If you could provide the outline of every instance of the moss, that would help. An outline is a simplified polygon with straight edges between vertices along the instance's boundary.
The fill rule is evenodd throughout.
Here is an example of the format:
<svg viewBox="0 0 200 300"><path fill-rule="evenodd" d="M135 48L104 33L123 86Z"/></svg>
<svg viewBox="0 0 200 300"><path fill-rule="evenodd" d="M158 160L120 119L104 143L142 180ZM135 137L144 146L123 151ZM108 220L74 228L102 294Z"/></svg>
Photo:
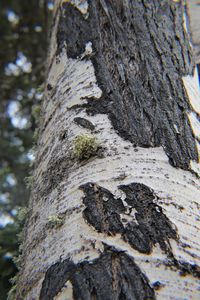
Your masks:
<svg viewBox="0 0 200 300"><path fill-rule="evenodd" d="M32 176L27 176L29 177L25 177L24 180L26 184L27 189L31 189L32 186L34 181L34 177Z"/></svg>
<svg viewBox="0 0 200 300"><path fill-rule="evenodd" d="M17 296L18 293L18 296L21 296L21 293L18 286L19 277L19 273L16 274L18 275L16 275L10 279L9 278L10 283L11 281L12 287L9 291L7 295L7 300L12 300L23 299L20 297L19 299Z"/></svg>
<svg viewBox="0 0 200 300"><path fill-rule="evenodd" d="M15 264L18 270L20 270L22 266L23 260L22 259L22 255L20 254L18 255L13 257L13 261Z"/></svg>
<svg viewBox="0 0 200 300"><path fill-rule="evenodd" d="M32 110L32 114L36 121L38 121L40 117L41 113L41 106L37 104L35 105L33 105Z"/></svg>
<svg viewBox="0 0 200 300"><path fill-rule="evenodd" d="M15 300L16 298L16 293L17 289L16 291L16 285L13 285L11 289L9 291L7 296L7 300Z"/></svg>
<svg viewBox="0 0 200 300"><path fill-rule="evenodd" d="M18 278L18 274L13 277L9 279L10 283L13 285L15 285L17 282Z"/></svg>
<svg viewBox="0 0 200 300"><path fill-rule="evenodd" d="M34 142L37 142L39 135L39 128L36 128L34 131L33 138Z"/></svg>
<svg viewBox="0 0 200 300"><path fill-rule="evenodd" d="M74 157L80 160L88 159L96 154L99 147L99 145L96 138L90 135L82 134L83 135L79 135L75 138L74 149Z"/></svg>
<svg viewBox="0 0 200 300"><path fill-rule="evenodd" d="M57 228L61 227L64 223L64 217L62 216L57 215L53 215L48 217L47 227L50 228Z"/></svg>
<svg viewBox="0 0 200 300"><path fill-rule="evenodd" d="M17 237L18 245L19 243L18 253L17 255L13 257L13 261L18 269L19 271L20 269L23 261L22 258L23 242L24 238L24 225L27 218L28 212L29 214L29 209L26 207L19 207L18 212L17 210L16 221L16 225L18 229Z"/></svg>
<svg viewBox="0 0 200 300"><path fill-rule="evenodd" d="M30 210L26 207L21 207L18 209L17 216L17 222L21 224L19 225L24 224L26 218L29 211Z"/></svg>

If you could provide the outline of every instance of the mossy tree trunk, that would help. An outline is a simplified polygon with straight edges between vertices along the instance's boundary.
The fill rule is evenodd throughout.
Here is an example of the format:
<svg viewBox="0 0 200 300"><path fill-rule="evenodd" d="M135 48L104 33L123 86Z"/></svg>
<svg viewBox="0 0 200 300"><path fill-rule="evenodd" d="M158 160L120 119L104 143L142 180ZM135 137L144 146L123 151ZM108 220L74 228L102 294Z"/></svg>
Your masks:
<svg viewBox="0 0 200 300"><path fill-rule="evenodd" d="M200 299L200 269L199 265L200 251L199 231L200 227L199 209L200 205L199 176L199 120L200 106L197 75L187 28L185 9L182 1L163 0L143 1L130 0L60 1L56 0L49 56L49 63L42 117L28 222L26 226L22 269L20 273L17 299L77 299L121 300L127 299Z"/></svg>

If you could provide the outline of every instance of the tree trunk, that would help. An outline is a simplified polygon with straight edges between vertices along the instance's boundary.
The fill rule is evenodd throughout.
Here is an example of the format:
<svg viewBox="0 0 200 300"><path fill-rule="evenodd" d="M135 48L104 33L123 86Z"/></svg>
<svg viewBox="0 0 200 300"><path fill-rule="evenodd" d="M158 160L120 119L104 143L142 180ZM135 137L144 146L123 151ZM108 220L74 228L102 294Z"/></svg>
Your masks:
<svg viewBox="0 0 200 300"><path fill-rule="evenodd" d="M60 1L56 0L50 48L48 74L43 109L43 115L35 167L29 218L26 226L22 268L18 285L18 299L57 299L105 300L128 299L200 299L200 269L199 265L200 251L199 231L200 227L199 154L200 127L199 122L200 105L197 74L186 24L183 1L162 0L140 1L132 0Z"/></svg>
<svg viewBox="0 0 200 300"><path fill-rule="evenodd" d="M190 30L192 35L193 47L195 58L197 64L200 64L200 29L199 31L200 25L200 4L199 0L189 0L188 3L188 7L187 11L190 18Z"/></svg>

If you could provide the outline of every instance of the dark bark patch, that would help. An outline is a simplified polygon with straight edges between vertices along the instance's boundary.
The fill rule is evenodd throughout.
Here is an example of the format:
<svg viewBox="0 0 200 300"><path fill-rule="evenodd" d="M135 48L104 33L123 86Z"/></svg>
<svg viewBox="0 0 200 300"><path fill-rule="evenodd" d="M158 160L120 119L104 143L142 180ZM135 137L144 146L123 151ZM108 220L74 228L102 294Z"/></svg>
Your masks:
<svg viewBox="0 0 200 300"><path fill-rule="evenodd" d="M165 265L174 267L179 270L179 274L182 276L192 275L190 276L192 276L200 279L200 266L183 261L178 260L173 257L172 257L171 261L170 261Z"/></svg>
<svg viewBox="0 0 200 300"><path fill-rule="evenodd" d="M64 140L68 137L68 130L62 130L59 134L59 140L63 141Z"/></svg>
<svg viewBox="0 0 200 300"><path fill-rule="evenodd" d="M71 261L69 259L62 262L59 262L50 267L47 271L43 282L40 296L40 300L53 300L54 298L69 279L72 284L73 288L73 296L75 300L113 300L120 299L128 300L133 299L142 300L155 299L155 294L153 289L150 285L146 276L141 271L132 258L123 252L119 252L112 248L107 248L100 256L100 257L90 262L85 261L76 265Z"/></svg>
<svg viewBox="0 0 200 300"><path fill-rule="evenodd" d="M125 200L130 206L136 210L135 217L137 222L131 222L127 225L126 230L124 237L130 244L138 250L142 252L146 252L150 253L152 249L152 246L158 243L163 251L170 253L171 251L169 239L173 239L177 240L177 233L175 227L163 212L162 207L154 203L154 200L157 198L151 189L147 186L143 184L139 183L134 183L127 185L121 185L119 188L127 195Z"/></svg>
<svg viewBox="0 0 200 300"><path fill-rule="evenodd" d="M149 187L139 183L134 183L127 185L119 186L119 188L125 192L126 196L125 202L127 203L127 208L119 197L117 200L111 192L93 183L88 183L80 187L85 193L83 200L83 202L86 207L83 213L84 219L99 232L103 232L109 234L121 233L123 239L129 243L134 248L143 253L151 253L153 246L157 243L159 244L162 250L170 255L171 251L169 239L171 238L176 240L178 239L176 229L167 217L163 212L161 207L154 203L155 195ZM130 222L131 213L136 210L135 217L132 216L132 220Z"/></svg>
<svg viewBox="0 0 200 300"><path fill-rule="evenodd" d="M50 91L54 88L48 83L47 86L47 90Z"/></svg>
<svg viewBox="0 0 200 300"><path fill-rule="evenodd" d="M125 213L126 210L121 199L115 199L112 193L111 194L108 190L101 187L96 184L92 183L88 183L80 187L85 193L85 197L83 198L83 202L86 207L82 214L89 224L90 224L99 232L104 232L108 234L114 234L118 233L123 232L123 224L120 219L120 214Z"/></svg>
<svg viewBox="0 0 200 300"><path fill-rule="evenodd" d="M92 131L93 129L94 131L95 127L92 123L92 122L84 118L79 117L75 117L74 120L74 122L78 125L83 127Z"/></svg>
<svg viewBox="0 0 200 300"><path fill-rule="evenodd" d="M48 269L45 275L45 278L43 282L41 291L40 296L40 300L48 300L53 299L59 292L63 287L66 282L72 275L74 273L75 267L74 263L68 259L62 262L58 262L52 266Z"/></svg>
<svg viewBox="0 0 200 300"><path fill-rule="evenodd" d="M154 0L150 2L133 0L127 1L98 1L89 2L89 17L86 21L79 11L69 4L65 3L57 37L58 45L58 53L63 47L63 43L67 42L67 53L69 57L77 58L83 53L87 42L92 42L93 52L92 61L94 65L98 84L103 92L101 100L97 101L88 100L88 113L107 113L113 126L120 136L131 141L135 146L148 147L155 147L162 146L170 161L173 166L189 169L190 160L198 160L198 155L195 140L186 112L191 108L182 83L182 77L192 73L194 68L188 37L183 30L183 8L181 4L166 0L162 1Z"/></svg>
<svg viewBox="0 0 200 300"><path fill-rule="evenodd" d="M64 3L61 9L61 15L58 26L57 39L57 55L59 55L63 50L65 44L67 44L67 52L68 56L72 58L76 58L78 57L84 52L85 48L85 44L90 41L90 36L88 36L89 28L89 22L85 20L82 14L76 8L76 7L67 2L65 3Z"/></svg>
<svg viewBox="0 0 200 300"><path fill-rule="evenodd" d="M161 281L158 281L154 282L152 286L153 286L154 290L159 290L165 286L166 285L160 282Z"/></svg>

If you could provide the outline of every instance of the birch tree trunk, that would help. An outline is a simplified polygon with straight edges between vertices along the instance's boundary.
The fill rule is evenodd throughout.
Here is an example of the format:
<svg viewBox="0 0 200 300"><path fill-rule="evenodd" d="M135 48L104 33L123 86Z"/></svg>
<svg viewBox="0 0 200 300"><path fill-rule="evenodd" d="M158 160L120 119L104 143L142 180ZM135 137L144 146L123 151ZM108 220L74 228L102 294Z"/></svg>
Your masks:
<svg viewBox="0 0 200 300"><path fill-rule="evenodd" d="M40 130L29 217L26 228L23 257L23 266L20 276L17 299L91 300L158 299L200 299L200 247L199 232L200 228L199 151L200 127L199 123L200 103L197 72L192 54L183 1L162 0L140 1L133 0L57 1L55 5L45 97L43 104L43 119Z"/></svg>

